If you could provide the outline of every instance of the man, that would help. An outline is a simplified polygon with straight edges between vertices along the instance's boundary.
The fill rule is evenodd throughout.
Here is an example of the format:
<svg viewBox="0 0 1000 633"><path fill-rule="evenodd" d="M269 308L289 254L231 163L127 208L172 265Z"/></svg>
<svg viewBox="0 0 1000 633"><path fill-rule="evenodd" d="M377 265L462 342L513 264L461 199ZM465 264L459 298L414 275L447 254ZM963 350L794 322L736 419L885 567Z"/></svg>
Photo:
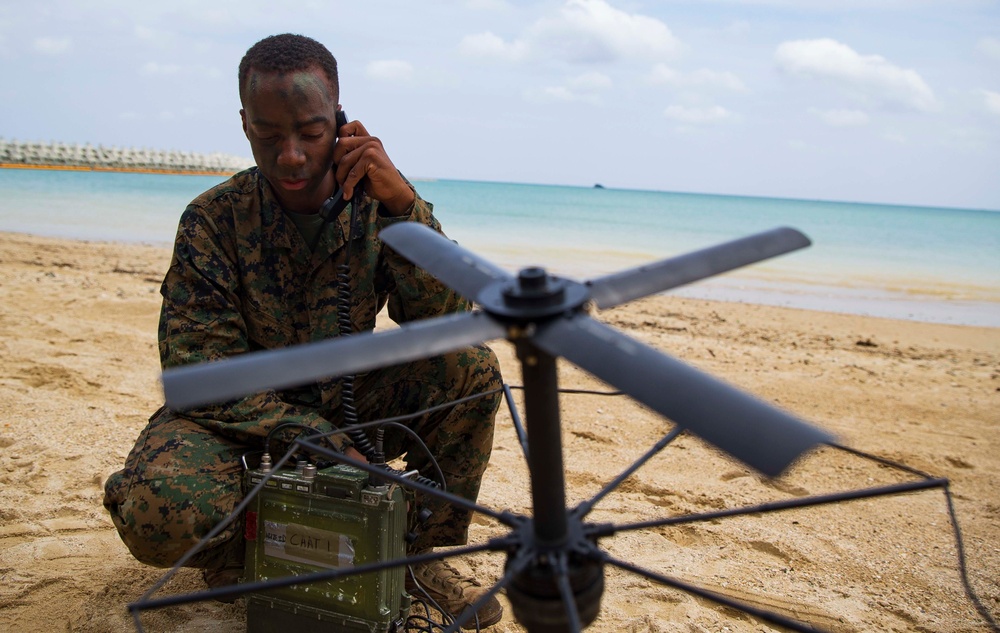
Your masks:
<svg viewBox="0 0 1000 633"><path fill-rule="evenodd" d="M287 34L265 38L249 49L238 68L242 124L257 164L196 198L182 214L170 267L163 282L158 344L163 368L335 337L349 317L351 331L372 330L377 312L387 304L390 317L399 323L469 309L469 303L386 247L375 236L393 222L415 221L441 230L431 208L393 166L380 141L355 120L338 127L339 89L336 60L324 46L306 37ZM122 538L137 559L151 565L170 566L229 513L241 498L242 454L263 448L263 439L277 424L296 423L327 432L344 422L343 381L331 378L299 389L261 393L230 402L179 412L162 409L151 417L122 469L107 480L104 501ZM358 376L354 384L354 404L362 421L413 413L430 406L497 389L501 383L497 361L489 347L481 346ZM491 450L498 393L413 420L409 425L423 439L443 471L449 491L475 501ZM206 545L188 564L204 569L209 586L232 584L241 574L245 546L239 521ZM456 614L485 592L482 586L441 561L414 568L416 579L444 609ZM434 512L409 549L410 553L466 542L470 513L428 498L419 502ZM405 454L408 467L430 475L430 459L406 435L388 431L385 450L390 458ZM349 208L334 218L318 213L341 186L346 199L359 187L365 191L353 228ZM339 265L349 266L350 315L337 314ZM481 627L500 621L503 610L495 598L478 612ZM340 434L332 442L356 458L362 458Z"/></svg>

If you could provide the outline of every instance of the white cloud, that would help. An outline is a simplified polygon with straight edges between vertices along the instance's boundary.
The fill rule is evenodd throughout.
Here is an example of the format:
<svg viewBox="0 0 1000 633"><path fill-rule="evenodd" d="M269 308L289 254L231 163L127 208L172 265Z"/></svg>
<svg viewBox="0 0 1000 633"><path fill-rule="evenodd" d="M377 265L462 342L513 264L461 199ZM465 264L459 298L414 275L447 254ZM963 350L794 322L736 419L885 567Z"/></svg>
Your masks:
<svg viewBox="0 0 1000 633"><path fill-rule="evenodd" d="M387 81L407 81L411 79L413 74L413 66L408 62L400 60L381 60L370 62L366 67L366 72L367 76L373 79Z"/></svg>
<svg viewBox="0 0 1000 633"><path fill-rule="evenodd" d="M223 77L223 73L216 67L201 65L182 65L167 63L166 64L150 61L142 65L139 70L140 74L150 76L162 76L183 75L189 77L202 77L210 79L218 79Z"/></svg>
<svg viewBox="0 0 1000 633"><path fill-rule="evenodd" d="M981 128L964 126L952 128L947 141L952 147L961 148L967 150L980 150L988 147L989 143Z"/></svg>
<svg viewBox="0 0 1000 633"><path fill-rule="evenodd" d="M977 45L977 49L983 54L993 61L1000 62L1000 39L987 37L980 39Z"/></svg>
<svg viewBox="0 0 1000 633"><path fill-rule="evenodd" d="M1000 93L987 90L981 90L980 93L983 96L986 109L993 114L1000 115Z"/></svg>
<svg viewBox="0 0 1000 633"><path fill-rule="evenodd" d="M612 82L611 78L604 74L599 72L591 72L580 75L569 80L567 85L572 89L583 91L602 91L612 88Z"/></svg>
<svg viewBox="0 0 1000 633"><path fill-rule="evenodd" d="M820 118L825 124L835 127L853 127L862 126L868 124L870 119L867 113L857 110L845 110L841 109L827 110L822 110L812 107L809 111Z"/></svg>
<svg viewBox="0 0 1000 633"><path fill-rule="evenodd" d="M585 103L595 105L601 104L601 96L594 92L574 90L567 86L549 86L539 89L528 89L523 92L523 98L527 101L537 103L551 103L555 102L566 103Z"/></svg>
<svg viewBox="0 0 1000 633"><path fill-rule="evenodd" d="M796 13L815 12L827 13L832 10L837 11L854 10L874 11L895 10L911 10L919 6L928 7L941 6L947 9L953 9L963 7L983 7L990 6L995 0L708 0L714 4L759 7L773 7L779 9L793 9Z"/></svg>
<svg viewBox="0 0 1000 633"><path fill-rule="evenodd" d="M172 47L177 45L177 39L174 34L168 31L149 27L141 24L136 24L132 29L133 34L137 40L151 46L161 49L170 50Z"/></svg>
<svg viewBox="0 0 1000 633"><path fill-rule="evenodd" d="M140 24L138 24L133 27L133 32L136 37L141 40L155 40L158 36L158 32L153 29Z"/></svg>
<svg viewBox="0 0 1000 633"><path fill-rule="evenodd" d="M664 116L668 118L679 122L691 124L708 124L721 122L733 118L732 113L722 107L717 105L708 107L689 107L677 105L671 105L664 110Z"/></svg>
<svg viewBox="0 0 1000 633"><path fill-rule="evenodd" d="M162 110L156 114L159 120L166 121L172 121L180 119L188 119L198 116L199 110L191 106L183 107L178 110ZM135 113L128 112L120 114L120 118L128 120L140 120L146 117Z"/></svg>
<svg viewBox="0 0 1000 633"><path fill-rule="evenodd" d="M830 81L846 89L853 95L869 102L901 106L920 111L932 111L938 107L932 90L915 70L898 67L879 55L861 55L846 45L831 39L790 41L782 43L775 52L775 61L782 70L792 75L810 77Z"/></svg>
<svg viewBox="0 0 1000 633"><path fill-rule="evenodd" d="M510 61L518 61L526 57L529 49L527 42L519 40L508 43L498 36L491 32L486 32L478 34L465 36L460 43L459 50L464 55L494 58Z"/></svg>
<svg viewBox="0 0 1000 633"><path fill-rule="evenodd" d="M745 84L734 74L730 72L721 72L704 69L700 69L688 74L688 80L691 84L696 86L717 87L735 91L742 91L746 90Z"/></svg>
<svg viewBox="0 0 1000 633"><path fill-rule="evenodd" d="M564 102L580 102L594 104L599 104L601 101L599 93L609 90L613 85L611 78L600 72L589 72L569 79L563 86L550 86L540 89L534 89L528 90L523 93L526 100L539 103Z"/></svg>
<svg viewBox="0 0 1000 633"><path fill-rule="evenodd" d="M679 72L662 63L657 63L653 68L650 74L651 83L674 85L680 87L713 88L741 92L746 90L746 86L740 78L731 72L722 72L705 69L700 69L689 72Z"/></svg>
<svg viewBox="0 0 1000 633"><path fill-rule="evenodd" d="M531 57L560 60L572 63L608 63L626 60L654 61L672 58L680 51L682 45L662 21L642 14L626 12L613 7L604 0L567 0L557 13L543 17L531 25L518 37L508 41L491 32L465 36L460 43L460 51L466 54L517 61Z"/></svg>
<svg viewBox="0 0 1000 633"><path fill-rule="evenodd" d="M563 86L555 86L544 88L539 96L543 97L543 100L564 101L575 101L579 100L579 97L567 88Z"/></svg>
<svg viewBox="0 0 1000 633"><path fill-rule="evenodd" d="M180 65L172 64L161 64L154 62L148 62L141 67L140 72L145 75L164 75L177 74L181 69Z"/></svg>
<svg viewBox="0 0 1000 633"><path fill-rule="evenodd" d="M655 65L650 73L650 80L652 83L671 84L675 84L680 83L683 79L682 74L665 64L660 63Z"/></svg>
<svg viewBox="0 0 1000 633"><path fill-rule="evenodd" d="M567 0L557 16L542 18L529 29L530 38L534 46L544 47L567 61L580 63L611 62L623 59L646 59L658 60L672 57L680 51L680 43L662 21L642 14L631 14L613 7L603 0Z"/></svg>
<svg viewBox="0 0 1000 633"><path fill-rule="evenodd" d="M471 9L476 10L496 11L510 8L508 4L503 0L466 0L466 6Z"/></svg>
<svg viewBox="0 0 1000 633"><path fill-rule="evenodd" d="M71 49L72 43L70 39L66 38L61 38L41 37L35 39L33 43L34 50L46 55L60 55L67 52Z"/></svg>

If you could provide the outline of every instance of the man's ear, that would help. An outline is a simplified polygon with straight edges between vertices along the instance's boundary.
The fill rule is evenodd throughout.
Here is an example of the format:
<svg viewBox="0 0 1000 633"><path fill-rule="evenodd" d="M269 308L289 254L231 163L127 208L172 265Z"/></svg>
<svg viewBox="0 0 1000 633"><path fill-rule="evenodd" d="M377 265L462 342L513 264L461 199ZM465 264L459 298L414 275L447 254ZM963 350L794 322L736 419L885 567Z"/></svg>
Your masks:
<svg viewBox="0 0 1000 633"><path fill-rule="evenodd" d="M245 134L246 135L248 131L248 127L247 122L245 109L240 108L240 114L242 123L242 127Z"/></svg>

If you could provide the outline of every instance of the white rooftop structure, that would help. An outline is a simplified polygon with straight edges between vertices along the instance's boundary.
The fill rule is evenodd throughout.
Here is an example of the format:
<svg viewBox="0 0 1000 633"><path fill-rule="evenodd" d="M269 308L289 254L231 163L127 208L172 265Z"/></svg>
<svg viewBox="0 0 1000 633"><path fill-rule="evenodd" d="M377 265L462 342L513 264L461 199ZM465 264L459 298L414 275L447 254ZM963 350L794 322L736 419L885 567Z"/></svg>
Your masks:
<svg viewBox="0 0 1000 633"><path fill-rule="evenodd" d="M32 166L56 166L129 171L149 171L235 173L253 165L253 161L243 157L219 153L201 154L190 152L111 147L52 142L48 143L24 142L0 138L0 164Z"/></svg>

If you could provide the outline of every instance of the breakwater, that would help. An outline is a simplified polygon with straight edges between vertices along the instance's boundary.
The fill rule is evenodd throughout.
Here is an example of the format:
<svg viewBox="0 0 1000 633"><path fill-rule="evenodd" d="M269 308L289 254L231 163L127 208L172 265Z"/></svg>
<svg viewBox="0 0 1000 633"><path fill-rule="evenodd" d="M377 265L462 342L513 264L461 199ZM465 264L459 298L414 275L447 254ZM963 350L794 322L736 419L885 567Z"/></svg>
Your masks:
<svg viewBox="0 0 1000 633"><path fill-rule="evenodd" d="M0 139L0 167L17 168L116 171L154 173L231 174L254 165L253 161L243 157L219 153L205 154L172 150L159 150L85 144L75 144L56 142L42 143Z"/></svg>

